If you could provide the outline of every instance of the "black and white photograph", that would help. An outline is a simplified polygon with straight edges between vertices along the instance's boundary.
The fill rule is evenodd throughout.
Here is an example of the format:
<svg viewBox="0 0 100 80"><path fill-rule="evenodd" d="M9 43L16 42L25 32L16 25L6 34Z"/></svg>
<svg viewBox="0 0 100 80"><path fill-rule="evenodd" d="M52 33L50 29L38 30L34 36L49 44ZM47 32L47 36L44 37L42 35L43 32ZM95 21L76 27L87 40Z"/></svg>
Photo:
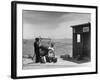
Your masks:
<svg viewBox="0 0 100 80"><path fill-rule="evenodd" d="M65 12L51 12L41 11L27 10L23 10L22 16L23 28L23 41L22 46L23 46L22 50L23 58L23 69L32 69L47 68L72 67L89 66L90 60L91 62L90 58L91 52L90 54L90 49L91 25L91 14L87 13L83 13Z"/></svg>
<svg viewBox="0 0 100 80"><path fill-rule="evenodd" d="M12 33L12 41L13 39L12 46L12 78L37 77L55 76L66 75L72 75L77 74L75 75L82 74L88 74L97 73L97 45L96 38L97 40L97 32L96 34L97 28L97 7L95 6L90 6L82 5L84 6L78 5L71 5L42 3L22 2L18 2L14 1L16 2L12 2Z"/></svg>

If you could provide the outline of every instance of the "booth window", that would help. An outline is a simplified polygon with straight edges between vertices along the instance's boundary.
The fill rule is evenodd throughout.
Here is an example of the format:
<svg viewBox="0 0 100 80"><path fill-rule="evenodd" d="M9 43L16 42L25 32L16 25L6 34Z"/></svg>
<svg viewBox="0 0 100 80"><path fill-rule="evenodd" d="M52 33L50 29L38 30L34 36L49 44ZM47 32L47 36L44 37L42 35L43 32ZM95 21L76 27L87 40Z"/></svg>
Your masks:
<svg viewBox="0 0 100 80"><path fill-rule="evenodd" d="M77 34L77 43L80 43L81 39L81 35L79 34Z"/></svg>

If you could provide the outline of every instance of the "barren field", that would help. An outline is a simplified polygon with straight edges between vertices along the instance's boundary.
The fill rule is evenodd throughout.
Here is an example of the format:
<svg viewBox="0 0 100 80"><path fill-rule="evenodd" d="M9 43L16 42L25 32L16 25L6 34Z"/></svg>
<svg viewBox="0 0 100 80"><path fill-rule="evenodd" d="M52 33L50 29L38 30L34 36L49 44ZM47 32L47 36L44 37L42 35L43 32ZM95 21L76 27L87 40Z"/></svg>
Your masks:
<svg viewBox="0 0 100 80"><path fill-rule="evenodd" d="M63 54L67 54L72 55L72 40L70 39L54 39L53 41L55 44L55 52L56 56L59 56ZM29 39L31 40L25 40L24 38L23 43L23 56L26 55L34 55L34 45L33 47L34 40Z"/></svg>

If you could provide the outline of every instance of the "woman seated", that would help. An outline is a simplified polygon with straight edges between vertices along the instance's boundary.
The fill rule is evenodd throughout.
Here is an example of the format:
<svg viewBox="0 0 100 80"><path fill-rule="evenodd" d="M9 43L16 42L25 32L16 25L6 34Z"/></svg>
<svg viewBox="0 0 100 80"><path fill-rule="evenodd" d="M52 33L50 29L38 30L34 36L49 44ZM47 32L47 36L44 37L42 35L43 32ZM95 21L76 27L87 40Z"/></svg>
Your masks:
<svg viewBox="0 0 100 80"><path fill-rule="evenodd" d="M40 56L41 60L40 58L42 64L43 63L50 62L48 63L55 62L53 63L57 62L57 58L55 56L54 49L54 45L52 43L51 46L47 47L43 46L40 47Z"/></svg>
<svg viewBox="0 0 100 80"><path fill-rule="evenodd" d="M48 54L48 48L44 46L40 46L40 50L39 48L40 53L40 57L41 63L46 63L47 62L46 57Z"/></svg>

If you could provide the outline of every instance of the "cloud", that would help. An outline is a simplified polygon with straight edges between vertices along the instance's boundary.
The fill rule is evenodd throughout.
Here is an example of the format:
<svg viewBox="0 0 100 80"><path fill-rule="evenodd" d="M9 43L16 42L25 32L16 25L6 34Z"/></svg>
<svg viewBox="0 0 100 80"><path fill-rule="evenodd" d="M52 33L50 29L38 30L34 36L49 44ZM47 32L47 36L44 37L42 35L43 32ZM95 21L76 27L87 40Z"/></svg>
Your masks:
<svg viewBox="0 0 100 80"><path fill-rule="evenodd" d="M64 14L68 14L69 13L65 13L61 12L63 13L55 12L50 12L36 11L29 11L25 10L24 12L23 10L23 23L26 24L30 24L43 25L50 25L46 27L49 28L56 28L59 22L60 23L61 23L61 19L60 19ZM45 26L44 27L45 29Z"/></svg>
<svg viewBox="0 0 100 80"><path fill-rule="evenodd" d="M37 36L39 35L47 37L52 36L50 37L61 38L71 38L72 34L72 30L70 26L73 25L84 23L92 21L91 20L91 15L88 13L80 13L64 12L55 12L39 11L33 11L23 10L23 34L24 38L32 38L33 36Z"/></svg>

